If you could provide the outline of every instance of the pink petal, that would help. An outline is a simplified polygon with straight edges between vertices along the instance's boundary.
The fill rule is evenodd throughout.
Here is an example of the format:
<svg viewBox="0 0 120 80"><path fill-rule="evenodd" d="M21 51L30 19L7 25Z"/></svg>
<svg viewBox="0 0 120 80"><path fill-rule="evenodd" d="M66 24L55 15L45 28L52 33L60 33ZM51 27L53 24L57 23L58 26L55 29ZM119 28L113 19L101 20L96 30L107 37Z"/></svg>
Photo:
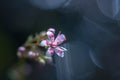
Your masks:
<svg viewBox="0 0 120 80"><path fill-rule="evenodd" d="M53 43L53 44L57 44L58 45L62 43L62 42L66 40L66 38L64 34L58 34L58 35Z"/></svg>
<svg viewBox="0 0 120 80"><path fill-rule="evenodd" d="M49 41L47 40L43 40L42 42L41 40L40 46L45 47L45 46L49 46Z"/></svg>
<svg viewBox="0 0 120 80"><path fill-rule="evenodd" d="M61 57L64 57L64 50L59 47L56 47L55 50L56 54Z"/></svg>
<svg viewBox="0 0 120 80"><path fill-rule="evenodd" d="M53 55L54 51L51 47L49 47L46 53L46 56L51 57Z"/></svg>
<svg viewBox="0 0 120 80"><path fill-rule="evenodd" d="M18 48L18 51L25 51L26 49L26 48L22 46Z"/></svg>
<svg viewBox="0 0 120 80"><path fill-rule="evenodd" d="M36 56L36 55L33 51L29 51L28 53L28 57L32 58Z"/></svg>
<svg viewBox="0 0 120 80"><path fill-rule="evenodd" d="M55 33L55 29L54 28L50 28L47 30L53 33Z"/></svg>
<svg viewBox="0 0 120 80"><path fill-rule="evenodd" d="M49 40L53 42L54 40L54 33L50 31L48 31L47 34Z"/></svg>

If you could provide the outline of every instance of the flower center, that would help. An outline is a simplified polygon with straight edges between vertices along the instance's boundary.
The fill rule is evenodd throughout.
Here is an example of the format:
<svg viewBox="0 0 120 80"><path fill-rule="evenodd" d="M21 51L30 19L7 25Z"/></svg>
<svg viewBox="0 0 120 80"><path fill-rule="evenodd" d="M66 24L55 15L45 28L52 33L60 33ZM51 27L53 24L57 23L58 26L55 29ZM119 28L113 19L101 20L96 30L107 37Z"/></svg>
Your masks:
<svg viewBox="0 0 120 80"><path fill-rule="evenodd" d="M51 46L53 48L57 47L57 44L56 43L52 43Z"/></svg>

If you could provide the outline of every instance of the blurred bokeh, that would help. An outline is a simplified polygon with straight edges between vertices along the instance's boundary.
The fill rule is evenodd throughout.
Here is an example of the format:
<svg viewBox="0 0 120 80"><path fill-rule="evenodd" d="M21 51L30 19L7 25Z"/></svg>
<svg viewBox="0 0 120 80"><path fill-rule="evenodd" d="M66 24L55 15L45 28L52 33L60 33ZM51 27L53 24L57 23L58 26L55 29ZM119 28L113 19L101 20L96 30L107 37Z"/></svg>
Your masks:
<svg viewBox="0 0 120 80"><path fill-rule="evenodd" d="M120 25L120 1L118 0L62 0L0 0L0 56L0 80L120 80ZM16 57L17 48L23 44L29 35L41 32L41 31L46 30L51 27L54 28L58 31L62 31L67 37L67 42L63 46L69 50L65 54L65 58L60 58L57 56L53 56L54 60L54 64L50 65L42 66L38 63L33 60L26 59L21 61Z"/></svg>

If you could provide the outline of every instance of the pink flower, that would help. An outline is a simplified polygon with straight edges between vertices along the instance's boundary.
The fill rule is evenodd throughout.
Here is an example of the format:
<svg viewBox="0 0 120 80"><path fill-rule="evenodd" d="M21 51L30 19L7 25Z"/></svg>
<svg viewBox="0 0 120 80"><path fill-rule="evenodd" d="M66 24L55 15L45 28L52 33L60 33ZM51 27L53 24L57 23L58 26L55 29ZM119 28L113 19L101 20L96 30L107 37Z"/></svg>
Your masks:
<svg viewBox="0 0 120 80"><path fill-rule="evenodd" d="M60 46L58 46L66 40L66 38L64 34L60 34L60 32L57 37L56 36L56 40L54 36L55 30L56 29L51 28L49 29L48 29L47 33L48 39L46 40L41 41L40 45L43 47L48 47L48 49L46 53L47 56L50 56L54 54L54 51L58 56L63 57L64 57L64 51L67 51L67 49L63 47Z"/></svg>
<svg viewBox="0 0 120 80"><path fill-rule="evenodd" d="M22 51L21 52L26 50L26 48L22 46L18 48L18 51Z"/></svg>
<svg viewBox="0 0 120 80"><path fill-rule="evenodd" d="M28 55L30 58L33 58L37 55L32 51L30 51L29 50Z"/></svg>

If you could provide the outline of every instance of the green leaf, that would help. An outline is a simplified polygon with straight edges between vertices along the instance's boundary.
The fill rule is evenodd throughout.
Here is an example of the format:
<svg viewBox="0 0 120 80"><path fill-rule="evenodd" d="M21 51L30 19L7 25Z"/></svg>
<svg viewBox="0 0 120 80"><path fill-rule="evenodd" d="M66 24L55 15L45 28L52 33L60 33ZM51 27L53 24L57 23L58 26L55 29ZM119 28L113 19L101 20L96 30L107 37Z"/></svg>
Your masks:
<svg viewBox="0 0 120 80"><path fill-rule="evenodd" d="M45 49L48 49L49 47L50 46L45 46Z"/></svg>

